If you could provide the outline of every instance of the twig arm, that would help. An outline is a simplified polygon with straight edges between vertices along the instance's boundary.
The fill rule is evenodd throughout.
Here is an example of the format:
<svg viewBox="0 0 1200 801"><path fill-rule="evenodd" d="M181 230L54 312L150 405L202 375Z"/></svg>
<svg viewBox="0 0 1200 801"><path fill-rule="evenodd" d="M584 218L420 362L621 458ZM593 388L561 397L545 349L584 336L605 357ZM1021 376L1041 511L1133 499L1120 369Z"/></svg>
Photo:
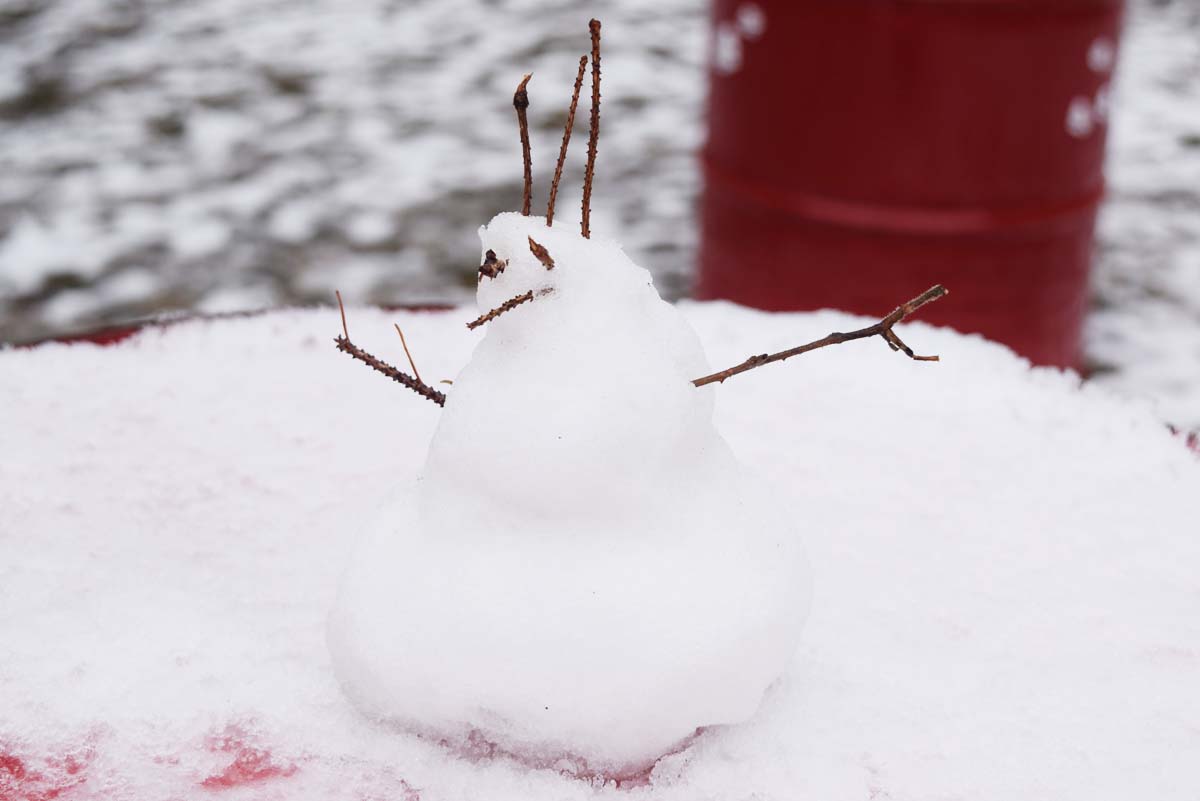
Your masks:
<svg viewBox="0 0 1200 801"><path fill-rule="evenodd" d="M388 377L440 406L445 406L446 396L441 392L431 387L420 380L403 372L391 365L386 363L355 345L345 337L340 336L335 338L337 349L368 365L378 372Z"/></svg>
<svg viewBox="0 0 1200 801"><path fill-rule="evenodd" d="M721 383L733 376L770 363L782 361L794 356L831 345L878 336L884 339L893 350L904 352L909 357L918 361L938 361L940 357L917 355L894 333L893 326L907 318L923 306L949 294L943 285L937 285L898 307L877 323L851 332L834 332L821 339L773 354L763 354L752 356L739 364L721 371L693 380L693 384L698 387L713 383Z"/></svg>
<svg viewBox="0 0 1200 801"><path fill-rule="evenodd" d="M445 405L445 395L426 384L417 376L410 376L353 344L349 338L344 307L340 291L336 293L344 334L334 339L338 350L349 355L440 406ZM401 331L400 336L407 356L408 350ZM416 374L415 365L409 355L410 364ZM398 324L396 331L400 332Z"/></svg>

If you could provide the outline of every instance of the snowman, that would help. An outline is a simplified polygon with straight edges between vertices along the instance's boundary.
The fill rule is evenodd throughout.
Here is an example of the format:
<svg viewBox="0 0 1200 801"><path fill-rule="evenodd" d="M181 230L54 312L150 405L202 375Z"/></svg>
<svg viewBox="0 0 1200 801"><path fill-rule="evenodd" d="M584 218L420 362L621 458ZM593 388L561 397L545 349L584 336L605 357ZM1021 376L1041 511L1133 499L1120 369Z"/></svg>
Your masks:
<svg viewBox="0 0 1200 801"><path fill-rule="evenodd" d="M710 372L700 342L682 314L658 296L650 276L613 242L590 236L587 221L598 114L598 23L592 22L592 126L582 228L561 220L528 214L528 150L521 83L516 102L526 157L525 213L501 213L480 229L481 257L477 295L484 335L450 389L420 477L391 498L352 556L330 617L328 639L336 673L348 697L367 715L439 741L479 746L541 765L612 777L636 775L707 727L740 723L750 718L797 648L810 592L797 515L736 459L712 423L714 383L694 379ZM338 348L365 359L346 336ZM586 58L581 61L570 117L574 112ZM555 180L556 188L571 124L569 119Z"/></svg>

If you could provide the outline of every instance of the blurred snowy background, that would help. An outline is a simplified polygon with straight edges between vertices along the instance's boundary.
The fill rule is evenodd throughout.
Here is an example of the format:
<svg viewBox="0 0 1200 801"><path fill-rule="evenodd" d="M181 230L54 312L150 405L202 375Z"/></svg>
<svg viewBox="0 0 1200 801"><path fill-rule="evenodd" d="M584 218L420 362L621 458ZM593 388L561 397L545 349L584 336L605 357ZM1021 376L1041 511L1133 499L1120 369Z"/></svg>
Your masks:
<svg viewBox="0 0 1200 801"><path fill-rule="evenodd" d="M586 18L597 13L605 20L605 113L592 227L617 236L671 298L687 294L697 236L694 219L707 44L706 4L697 0L621 0L603 5L545 0L188 0L0 0L0 342L27 340L176 310L224 311L284 304L328 303L335 286L350 300L394 304L466 301L477 268L477 227L497 211L520 205L520 159L510 99L519 75L530 69L536 206L544 201L577 60L586 46ZM1109 160L1110 195L1102 214L1088 352L1097 383L1155 399L1165 420L1200 429L1200 1L1132 0L1121 54ZM584 148L573 149L559 212L577 214Z"/></svg>

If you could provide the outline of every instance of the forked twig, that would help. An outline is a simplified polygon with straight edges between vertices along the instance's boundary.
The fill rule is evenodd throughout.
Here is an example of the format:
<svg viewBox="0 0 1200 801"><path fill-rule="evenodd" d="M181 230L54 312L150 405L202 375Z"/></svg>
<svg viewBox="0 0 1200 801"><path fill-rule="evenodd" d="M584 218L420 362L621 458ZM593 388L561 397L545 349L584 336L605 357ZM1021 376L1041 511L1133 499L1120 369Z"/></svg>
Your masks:
<svg viewBox="0 0 1200 801"><path fill-rule="evenodd" d="M522 215L529 216L531 210L532 170L530 142L527 115L529 100L526 87L533 74L526 74L523 78L514 94L513 103L518 119L524 170L524 177Z"/></svg>
<svg viewBox="0 0 1200 801"><path fill-rule="evenodd" d="M572 98L569 107L559 154L551 185L546 217L546 223L548 227L552 225L557 194L572 131L583 79L588 61L588 56L584 55L580 59L577 76L575 81Z"/></svg>
<svg viewBox="0 0 1200 801"><path fill-rule="evenodd" d="M440 406L444 406L446 398L444 394L426 384L418 377L413 377L386 363L352 343L349 338L344 309L340 292L336 292L343 325L343 335L335 338L337 349L349 355Z"/></svg>
<svg viewBox="0 0 1200 801"><path fill-rule="evenodd" d="M597 150L599 129L600 85L600 36L601 24L599 20L593 19L588 23L591 37L592 99L588 151L583 188L581 231L583 238L590 238L590 203Z"/></svg>
<svg viewBox="0 0 1200 801"><path fill-rule="evenodd" d="M918 356L894 333L893 326L902 321L923 306L948 294L948 290L941 285L935 285L917 297L899 306L876 324L848 333L834 332L819 340L777 353L752 356L736 366L693 380L693 384L698 387L713 383L723 383L727 378L770 363L779 361L830 345L877 336L883 338L893 350L904 352L910 358L920 361L939 361L939 356Z"/></svg>
<svg viewBox="0 0 1200 801"><path fill-rule="evenodd" d="M375 370L399 383L440 406L445 406L445 395L421 381L406 374L358 347L344 337L338 337L334 340L339 351L346 353L371 367Z"/></svg>

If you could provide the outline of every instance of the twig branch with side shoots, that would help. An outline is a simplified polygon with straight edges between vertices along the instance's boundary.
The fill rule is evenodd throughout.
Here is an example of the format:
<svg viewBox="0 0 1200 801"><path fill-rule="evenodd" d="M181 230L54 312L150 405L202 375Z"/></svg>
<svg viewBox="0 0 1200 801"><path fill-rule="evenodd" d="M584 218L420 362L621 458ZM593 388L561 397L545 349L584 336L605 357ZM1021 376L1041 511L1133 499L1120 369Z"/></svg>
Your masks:
<svg viewBox="0 0 1200 801"><path fill-rule="evenodd" d="M721 383L733 376L770 363L777 362L814 350L831 345L878 336L884 339L894 351L901 351L916 361L939 361L939 355L925 356L917 355L894 333L893 326L902 321L923 306L948 294L948 290L941 285L937 285L898 307L876 324L847 333L835 332L821 339L777 353L752 356L739 364L721 371L693 380L693 384L698 387L713 383Z"/></svg>

